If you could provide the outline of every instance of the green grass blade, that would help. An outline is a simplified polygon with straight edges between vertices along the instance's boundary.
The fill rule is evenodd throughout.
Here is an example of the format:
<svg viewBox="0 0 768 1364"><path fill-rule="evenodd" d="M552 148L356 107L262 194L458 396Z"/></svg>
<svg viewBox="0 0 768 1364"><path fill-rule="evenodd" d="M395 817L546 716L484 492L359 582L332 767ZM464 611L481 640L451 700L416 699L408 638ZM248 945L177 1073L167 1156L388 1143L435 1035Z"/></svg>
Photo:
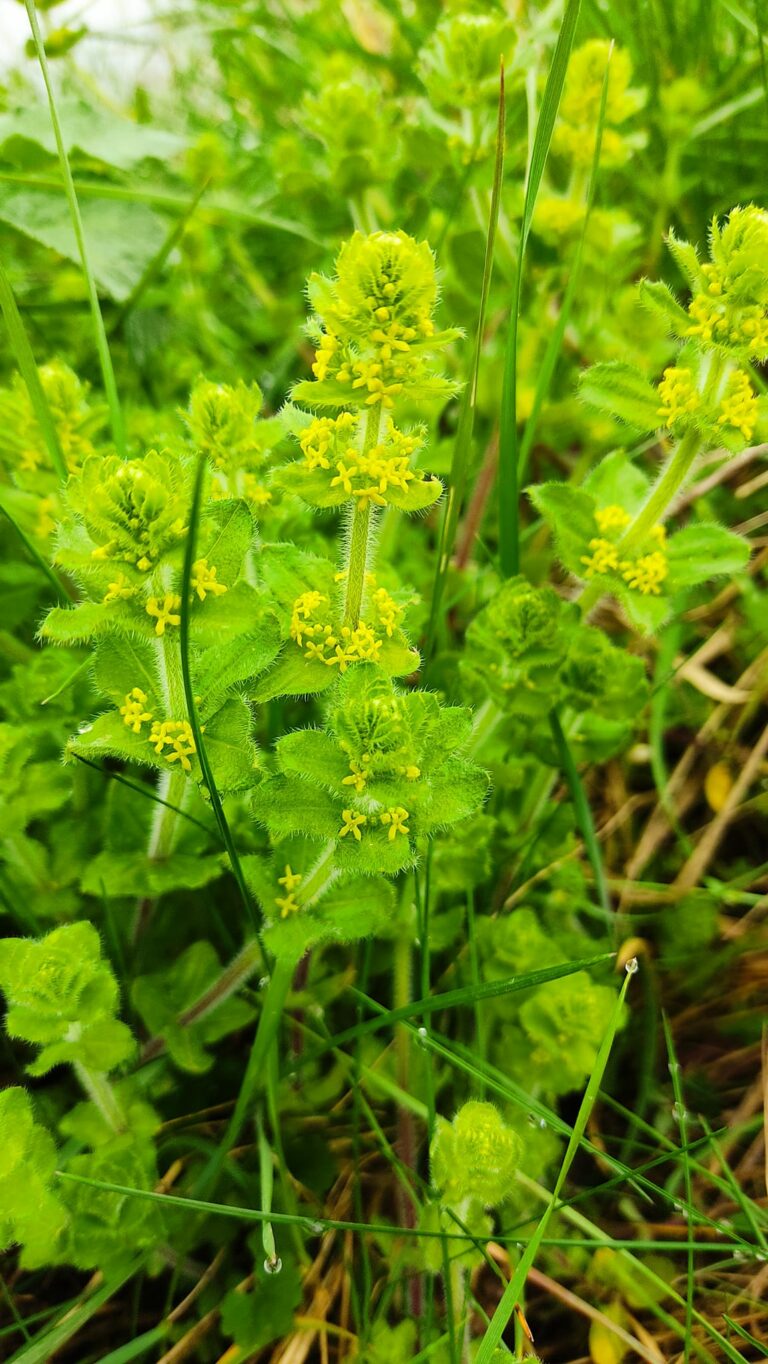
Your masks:
<svg viewBox="0 0 768 1364"><path fill-rule="evenodd" d="M80 1331L133 1276L141 1266L144 1260L136 1260L127 1268L109 1278L92 1294L84 1298L76 1305L66 1309L60 1321L47 1330L41 1332L28 1344L24 1346L12 1356L10 1364L49 1364L59 1350Z"/></svg>
<svg viewBox="0 0 768 1364"><path fill-rule="evenodd" d="M416 1017L463 1005L472 1006L480 1000L495 998L534 988L583 970L589 970L613 961L614 953L603 953L591 958L563 963L503 980L469 985L411 1002L394 1009L386 1009L370 997L352 987L352 993L368 1007L376 1011L377 1016L352 1026L331 1038L327 1046L297 1058L296 1068L314 1060L330 1047L340 1047L365 1035Z"/></svg>
<svg viewBox="0 0 768 1364"><path fill-rule="evenodd" d="M523 431L518 460L518 485L522 486L524 480L541 410L548 394L562 346L563 339L580 279L584 246L593 206L598 175L606 108L611 58L614 44L610 44L603 81L594 150L587 191L584 217L576 250L569 272L568 281L555 326L551 332L539 371L531 409Z"/></svg>
<svg viewBox="0 0 768 1364"><path fill-rule="evenodd" d="M74 592L63 583L53 569L23 530L7 507L0 502L0 511L10 523L30 556L47 579L59 600L65 604L69 604L75 599Z"/></svg>
<svg viewBox="0 0 768 1364"><path fill-rule="evenodd" d="M120 307L111 323L108 335L113 336L122 326L128 316L132 312L147 289L156 280L173 250L182 238L188 225L195 213L210 182L206 180L193 197L186 210L172 226L159 250L148 264L128 297Z"/></svg>
<svg viewBox="0 0 768 1364"><path fill-rule="evenodd" d="M742 1326L727 1314L723 1313L723 1319L731 1330L746 1343L761 1352L765 1350L765 1341L760 1342L753 1336Z"/></svg>
<svg viewBox="0 0 768 1364"><path fill-rule="evenodd" d="M522 295L522 279L527 241L562 93L580 9L580 0L568 0L545 89L534 141L526 187L515 285L507 339L500 421L499 468L499 552L502 575L509 577L519 572L519 543L518 500L519 496L516 412L517 408L517 337Z"/></svg>
<svg viewBox="0 0 768 1364"><path fill-rule="evenodd" d="M686 1200L690 1208L692 1204L692 1183L690 1163L686 1148L688 1140L687 1131L687 1120L680 1074L672 1033L667 1014L663 1011L662 1018L675 1103L675 1115L679 1128ZM685 1333L684 1358L686 1364L690 1358L690 1343L693 1315L694 1263L689 1220L688 1227Z"/></svg>
<svg viewBox="0 0 768 1364"><path fill-rule="evenodd" d="M194 696L190 665L190 608L192 568L195 560L198 531L201 513L203 485L206 469L205 457L201 455L197 466L185 548L181 587L180 628L180 648L183 683L190 727L193 733L197 755L213 811L240 893L249 924L260 940L258 917L249 891L207 754Z"/></svg>
<svg viewBox="0 0 768 1364"><path fill-rule="evenodd" d="M169 809L207 834L212 831L202 822L182 808L171 803L160 797L155 789L133 780L122 773L104 768L80 754L75 752L74 756L77 761L89 767L107 779L114 780L138 793L146 799Z"/></svg>
<svg viewBox="0 0 768 1364"><path fill-rule="evenodd" d="M110 417L110 422L116 449L125 458L126 448L124 422L95 280L89 262L82 219L55 99L45 48L38 22L34 0L24 0L36 52L47 94L51 120L74 233L84 275L91 312L95 340Z"/></svg>
<svg viewBox="0 0 768 1364"><path fill-rule="evenodd" d="M601 1084L615 1035L618 1028L631 975L627 975L617 998L613 1013L599 1050L595 1065L585 1090L571 1136L548 1205L507 1286L480 1345L475 1364L489 1364L524 1288L528 1271L533 1263L584 1133Z"/></svg>
<svg viewBox="0 0 768 1364"><path fill-rule="evenodd" d="M99 1359L98 1364L127 1364L147 1353L153 1347L169 1337L170 1325L164 1323L137 1336L127 1343Z"/></svg>
<svg viewBox="0 0 768 1364"><path fill-rule="evenodd" d="M611 903L608 891L602 857L590 806L569 745L557 712L554 708L549 715L550 725L557 749L559 762L568 786L578 827L581 833L593 872L599 903L607 915L611 915Z"/></svg>
<svg viewBox="0 0 768 1364"><path fill-rule="evenodd" d="M488 298L493 270L494 252L503 177L505 142L505 116L506 110L504 68L502 61L500 72L498 115L494 172L479 307L469 380L463 392L457 432L453 450L446 502L441 525L437 563L424 654L424 665L428 664L434 646L436 629L451 556L454 546L459 517L465 494L472 448L477 398L477 389Z"/></svg>
<svg viewBox="0 0 768 1364"><path fill-rule="evenodd" d="M67 480L68 474L58 435L42 385L32 351L7 272L0 260L0 305L17 365L27 389L34 414L40 428L54 469L62 481Z"/></svg>

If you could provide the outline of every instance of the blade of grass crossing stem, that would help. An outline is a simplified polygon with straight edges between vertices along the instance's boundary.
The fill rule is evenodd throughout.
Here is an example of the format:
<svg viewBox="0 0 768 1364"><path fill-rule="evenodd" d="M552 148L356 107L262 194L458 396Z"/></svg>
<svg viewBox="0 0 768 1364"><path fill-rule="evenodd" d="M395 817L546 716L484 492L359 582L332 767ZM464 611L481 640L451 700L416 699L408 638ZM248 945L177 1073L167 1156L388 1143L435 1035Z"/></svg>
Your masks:
<svg viewBox="0 0 768 1364"><path fill-rule="evenodd" d="M105 1356L100 1357L98 1364L127 1364L139 1358L168 1337L171 1330L170 1322L161 1324L138 1336Z"/></svg>
<svg viewBox="0 0 768 1364"><path fill-rule="evenodd" d="M580 9L580 0L568 0L545 89L534 141L526 187L515 284L507 339L500 419L499 476L499 547L501 572L507 577L519 572L518 475L518 457L516 419L517 397L517 342L524 259L529 232L559 106Z"/></svg>
<svg viewBox="0 0 768 1364"><path fill-rule="evenodd" d="M207 834L211 833L208 827L182 808L167 801L158 795L156 790L135 781L118 772L108 770L75 752L74 756L77 761L89 767L107 779L116 781L133 790L146 799L170 809L183 818L200 829ZM92 661L88 659L89 666Z"/></svg>
<svg viewBox="0 0 768 1364"><path fill-rule="evenodd" d="M89 262L83 224L55 99L44 45L38 22L34 0L24 0L36 52L47 94L52 125L75 238L85 279L92 319L95 340L110 417L110 423L115 446L119 455L125 457L126 449L124 423L118 395L115 377L95 281Z"/></svg>
<svg viewBox="0 0 768 1364"><path fill-rule="evenodd" d="M558 754L558 759L569 789L576 819L584 842L593 872L599 903L606 913L611 914L611 904L608 892L601 854L590 806L557 712L554 708L548 716Z"/></svg>
<svg viewBox="0 0 768 1364"><path fill-rule="evenodd" d="M352 1026L331 1038L329 1046L340 1047L361 1036L412 1018L463 1005L472 1006L476 1001L510 994L542 985L554 980L613 961L614 953L603 953L591 958L563 963L499 981L484 982L477 985L469 985L414 1001L394 1009L386 1009L372 998L351 986L351 994L375 1012L377 1016ZM315 1061L328 1047L311 1051L296 1058L294 1069Z"/></svg>
<svg viewBox="0 0 768 1364"><path fill-rule="evenodd" d="M503 60L500 67L498 115L494 172L479 306L469 381L463 392L448 484L448 492L441 526L437 562L424 655L424 665L428 664L434 645L434 638L449 565L465 491L472 448L482 343L492 271L503 175L505 140L505 87Z"/></svg>
<svg viewBox="0 0 768 1364"><path fill-rule="evenodd" d="M595 1065L587 1085L549 1203L522 1255L515 1271L503 1294L480 1345L474 1364L489 1364L513 1313L526 1281L528 1271L533 1263L584 1133L597 1096L610 1053L614 1037L619 1025L630 978L629 971L616 1001L612 1016L599 1050Z"/></svg>
<svg viewBox="0 0 768 1364"><path fill-rule="evenodd" d="M70 604L74 597L68 590L34 544L26 534L8 509L0 502L0 511L10 523L30 556L50 583L58 599L65 604Z"/></svg>
<svg viewBox="0 0 768 1364"><path fill-rule="evenodd" d="M194 215L210 182L209 178L200 187L189 204L185 212L171 228L159 250L150 261L128 297L121 306L111 323L109 330L110 338L120 329L128 315L133 311L146 290L156 279L171 253L183 236L189 223Z"/></svg>
<svg viewBox="0 0 768 1364"><path fill-rule="evenodd" d="M227 1155L236 1143L253 1105L254 1099L265 1082L270 1051L275 1040L293 978L296 962L281 958L276 961L265 992L256 1032L233 1112L223 1137L204 1169L196 1187L197 1193L206 1191L214 1187ZM259 1220L269 1220L266 1214Z"/></svg>
<svg viewBox="0 0 768 1364"><path fill-rule="evenodd" d="M34 414L39 426L54 469L62 482L67 479L68 473L55 424L40 379L36 363L16 301L8 274L0 260L0 304L16 362L27 389Z"/></svg>
<svg viewBox="0 0 768 1364"><path fill-rule="evenodd" d="M260 940L258 922L252 898L248 889L237 852L206 751L194 696L190 665L190 606L192 569L195 559L197 536L201 512L203 486L206 469L205 459L202 455L198 462L193 491L182 574L180 620L180 648L183 683L189 721L201 770L222 840L230 859L232 870L240 892L248 921Z"/></svg>
<svg viewBox="0 0 768 1364"><path fill-rule="evenodd" d="M583 254L587 231L593 207L598 174L607 99L610 65L613 52L613 42L610 43L603 81L594 149L586 200L583 222L557 321L550 335L539 371L531 410L523 431L518 460L518 486L522 485L536 432L540 412L549 390L561 349L563 338L580 278Z"/></svg>
<svg viewBox="0 0 768 1364"><path fill-rule="evenodd" d="M274 1170L272 1152L264 1130L263 1114L260 1107L257 1112L256 1127L259 1158L260 1199L263 1212L270 1215L272 1208ZM274 1233L271 1221L264 1221L262 1225L262 1245L266 1259L272 1271L278 1264Z"/></svg>
<svg viewBox="0 0 768 1364"><path fill-rule="evenodd" d="M680 1074L671 1028L666 1012L661 1012L675 1104L674 1114L678 1125L682 1150L683 1172L686 1202L690 1208L692 1204L692 1183L690 1162L687 1151L687 1120ZM687 1221L688 1235L686 1287L686 1303L684 1361L688 1364L690 1357L689 1341L691 1336L692 1324L694 1281L694 1267L693 1248L691 1244L691 1225L689 1217Z"/></svg>

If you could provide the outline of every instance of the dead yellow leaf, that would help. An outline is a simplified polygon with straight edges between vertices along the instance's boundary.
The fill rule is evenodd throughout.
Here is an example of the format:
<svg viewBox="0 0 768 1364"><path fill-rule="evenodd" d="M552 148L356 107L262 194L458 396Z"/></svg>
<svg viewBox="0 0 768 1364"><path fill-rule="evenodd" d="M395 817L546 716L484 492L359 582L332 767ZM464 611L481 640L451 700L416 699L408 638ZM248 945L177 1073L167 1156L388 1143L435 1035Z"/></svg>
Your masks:
<svg viewBox="0 0 768 1364"><path fill-rule="evenodd" d="M733 786L733 779L728 765L723 762L716 762L708 771L705 778L704 789L707 801L713 812L718 813L722 810Z"/></svg>

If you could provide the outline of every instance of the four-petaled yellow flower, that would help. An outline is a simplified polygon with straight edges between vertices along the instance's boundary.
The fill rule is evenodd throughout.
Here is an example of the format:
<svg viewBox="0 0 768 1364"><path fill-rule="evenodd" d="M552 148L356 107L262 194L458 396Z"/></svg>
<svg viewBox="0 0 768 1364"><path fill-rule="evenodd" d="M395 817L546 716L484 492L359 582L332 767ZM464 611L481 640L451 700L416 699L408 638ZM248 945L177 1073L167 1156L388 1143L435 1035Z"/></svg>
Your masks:
<svg viewBox="0 0 768 1364"><path fill-rule="evenodd" d="M398 834L407 835L411 832L406 824L410 813L403 807L391 807L380 815L380 821L383 825L388 826L388 840L393 842Z"/></svg>
<svg viewBox="0 0 768 1364"><path fill-rule="evenodd" d="M192 772L190 757L196 753L196 747L192 730L188 721L154 721L149 737L149 742L154 746L156 754L161 755L170 763L178 761L185 772ZM171 752L164 752L165 747L170 747Z"/></svg>
<svg viewBox="0 0 768 1364"><path fill-rule="evenodd" d="M119 712L123 718L124 724L136 734L140 733L142 724L152 719L152 713L144 709L148 699L145 692L136 686L125 697L124 704L120 707Z"/></svg>
<svg viewBox="0 0 768 1364"><path fill-rule="evenodd" d="M163 636L167 625L176 626L180 624L180 615L181 599L179 595L167 592L162 600L156 597L152 597L147 601L146 610L151 617L156 618L155 631L157 636Z"/></svg>
<svg viewBox="0 0 768 1364"><path fill-rule="evenodd" d="M132 586L126 575L121 570L117 575L116 580L108 584L108 590L103 599L103 603L109 603L117 600L130 598L135 593L136 588Z"/></svg>
<svg viewBox="0 0 768 1364"><path fill-rule="evenodd" d="M360 794L365 788L367 778L370 774L368 768L362 767L356 760L350 759L350 774L342 780L342 784L354 786L357 793Z"/></svg>
<svg viewBox="0 0 768 1364"><path fill-rule="evenodd" d="M360 828L367 823L367 817L349 809L344 809L342 813L343 824L337 836L341 839L351 832L356 841L361 841L362 837Z"/></svg>
<svg viewBox="0 0 768 1364"><path fill-rule="evenodd" d="M284 887L287 893L291 894L301 882L302 878L302 874L293 872L291 868L290 864L286 864L284 870L284 875L278 879L278 884Z"/></svg>
<svg viewBox="0 0 768 1364"><path fill-rule="evenodd" d="M217 570L215 566L209 566L207 561L204 557L194 563L190 580L193 590L197 592L200 601L204 601L207 594L217 596L221 595L227 591L227 586L217 581Z"/></svg>

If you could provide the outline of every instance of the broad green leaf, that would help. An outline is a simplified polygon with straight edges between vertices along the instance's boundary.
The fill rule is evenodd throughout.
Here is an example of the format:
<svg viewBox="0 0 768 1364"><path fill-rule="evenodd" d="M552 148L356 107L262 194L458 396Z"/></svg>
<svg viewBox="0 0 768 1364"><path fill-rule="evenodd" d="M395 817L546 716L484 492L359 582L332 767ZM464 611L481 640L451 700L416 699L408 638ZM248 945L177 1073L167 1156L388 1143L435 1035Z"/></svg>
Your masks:
<svg viewBox="0 0 768 1364"><path fill-rule="evenodd" d="M144 850L138 849L133 852L100 851L86 866L82 876L81 886L85 893L101 899L102 896L156 898L168 892L197 889L219 878L222 873L221 860L215 856L192 855L176 852L161 860L148 859Z"/></svg>
<svg viewBox="0 0 768 1364"><path fill-rule="evenodd" d="M668 543L667 549L670 582L673 588L693 586L714 577L735 575L743 570L750 558L750 547L747 540L715 523L696 523L686 527L672 536Z"/></svg>
<svg viewBox="0 0 768 1364"><path fill-rule="evenodd" d="M607 412L641 431L654 431L659 425L659 399L654 388L640 372L631 365L620 362L607 362L591 366L580 377L580 395L590 405Z"/></svg>
<svg viewBox="0 0 768 1364"><path fill-rule="evenodd" d="M587 553L589 542L595 535L594 498L584 490L562 483L551 482L529 488L528 493L536 508L544 518L553 533L558 555L564 566L577 576L583 578L586 571L581 559Z"/></svg>
<svg viewBox="0 0 768 1364"><path fill-rule="evenodd" d="M221 964L213 946L208 941L199 941L192 944L166 969L136 978L132 987L132 1001L151 1035L164 1038L170 1057L181 1069L199 1074L209 1069L214 1060L205 1048L228 1034L248 1025L254 1017L254 1009L243 1000L234 997L224 998L217 1006L194 1023L181 1026L177 1017L196 1002L222 973Z"/></svg>
<svg viewBox="0 0 768 1364"><path fill-rule="evenodd" d="M127 299L163 245L167 231L164 221L147 204L89 197L83 198L80 206L90 263L96 282L104 292L119 302ZM27 191L20 190L4 193L0 201L0 220L20 233L55 251L66 259L79 263L80 256L64 195L45 190Z"/></svg>
<svg viewBox="0 0 768 1364"><path fill-rule="evenodd" d="M56 101L67 151L75 156L79 153L110 166L128 169L146 160L153 159L163 163L180 154L187 144L186 139L147 123L140 124L120 117L103 106L91 106L80 100L70 98ZM53 131L47 119L41 118L37 108L28 105L5 113L0 117L0 145L9 158L24 154L23 143L36 144L52 157L56 156L56 145Z"/></svg>

